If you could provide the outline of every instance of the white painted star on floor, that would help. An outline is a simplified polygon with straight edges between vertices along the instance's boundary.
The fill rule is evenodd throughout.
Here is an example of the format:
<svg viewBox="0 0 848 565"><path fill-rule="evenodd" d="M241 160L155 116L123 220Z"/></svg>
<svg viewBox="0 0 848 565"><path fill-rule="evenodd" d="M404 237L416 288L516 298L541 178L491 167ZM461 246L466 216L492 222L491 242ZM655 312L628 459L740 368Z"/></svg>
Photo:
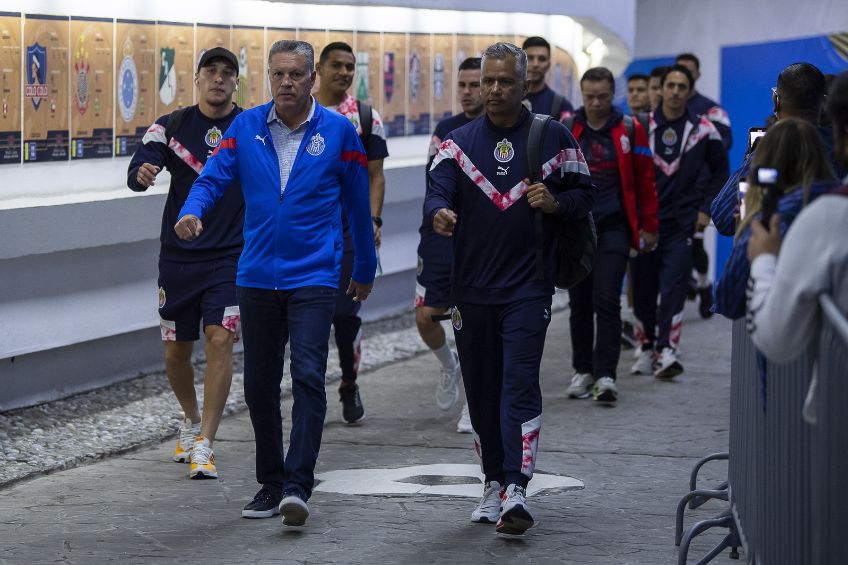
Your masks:
<svg viewBox="0 0 848 565"><path fill-rule="evenodd" d="M457 496L477 498L481 495L484 477L479 466L468 464L430 464L390 469L358 469L330 471L316 476L319 482L314 489L317 492L328 492L353 495L411 495L415 494ZM568 476L551 474L537 471L527 487L528 497L544 491L563 491L581 489L585 486L580 480Z"/></svg>

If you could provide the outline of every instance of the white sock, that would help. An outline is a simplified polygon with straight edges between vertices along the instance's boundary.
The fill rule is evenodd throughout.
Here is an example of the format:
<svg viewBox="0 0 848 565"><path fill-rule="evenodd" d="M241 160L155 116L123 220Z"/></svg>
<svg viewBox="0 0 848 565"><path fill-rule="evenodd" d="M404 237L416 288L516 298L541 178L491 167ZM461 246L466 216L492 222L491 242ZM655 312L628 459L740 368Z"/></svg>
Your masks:
<svg viewBox="0 0 848 565"><path fill-rule="evenodd" d="M445 370L454 370L457 364L457 360L455 355L446 342L442 347L433 350L433 352L440 362Z"/></svg>

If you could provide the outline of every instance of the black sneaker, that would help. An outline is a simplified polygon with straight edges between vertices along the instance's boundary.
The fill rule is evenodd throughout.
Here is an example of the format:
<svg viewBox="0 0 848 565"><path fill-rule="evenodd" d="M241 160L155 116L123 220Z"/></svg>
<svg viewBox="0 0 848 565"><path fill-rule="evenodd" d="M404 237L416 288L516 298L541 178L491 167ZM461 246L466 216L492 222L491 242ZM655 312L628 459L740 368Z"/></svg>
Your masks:
<svg viewBox="0 0 848 565"><path fill-rule="evenodd" d="M709 284L698 289L698 293L700 298L699 309L700 316L704 319L710 318L713 314L711 310L713 303L713 284Z"/></svg>
<svg viewBox="0 0 848 565"><path fill-rule="evenodd" d="M266 485L263 486L254 497L253 501L246 505L242 511L242 517L249 518L269 518L279 514L279 507L282 497L281 491Z"/></svg>
<svg viewBox="0 0 848 565"><path fill-rule="evenodd" d="M362 421L365 417L365 411L360 397L358 384L353 383L351 384L342 384L339 389L340 401L343 406L343 420L349 424L354 424Z"/></svg>

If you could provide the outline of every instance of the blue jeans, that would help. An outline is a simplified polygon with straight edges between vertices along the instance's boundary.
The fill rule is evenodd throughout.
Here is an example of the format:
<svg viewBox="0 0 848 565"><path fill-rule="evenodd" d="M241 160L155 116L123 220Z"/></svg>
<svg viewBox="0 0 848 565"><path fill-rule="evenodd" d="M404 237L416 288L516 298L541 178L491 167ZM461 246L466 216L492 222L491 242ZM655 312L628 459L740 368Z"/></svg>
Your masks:
<svg viewBox="0 0 848 565"><path fill-rule="evenodd" d="M619 230L598 232L598 246L594 259L593 270L586 278L569 290L570 304L570 332L573 355L573 367L577 372L593 374L595 378L608 377L615 379L620 353L621 318L620 313L620 295L630 249L630 237L625 225Z"/></svg>
<svg viewBox="0 0 848 565"><path fill-rule="evenodd" d="M260 484L273 486L285 492L297 491L306 501L310 497L314 483L314 469L320 447L326 410L325 378L330 327L335 309L337 288L314 286L278 291L238 286L237 290L240 309L244 350L244 381L245 397L254 431L256 446L256 477ZM284 461L280 387L283 374L284 349L290 341L293 404L289 448Z"/></svg>

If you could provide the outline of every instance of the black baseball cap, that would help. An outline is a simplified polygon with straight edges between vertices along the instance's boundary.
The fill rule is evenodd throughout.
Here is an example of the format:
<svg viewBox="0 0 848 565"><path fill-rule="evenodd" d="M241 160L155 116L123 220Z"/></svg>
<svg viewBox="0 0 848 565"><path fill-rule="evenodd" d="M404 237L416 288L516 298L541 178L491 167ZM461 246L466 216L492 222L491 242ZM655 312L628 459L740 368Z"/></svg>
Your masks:
<svg viewBox="0 0 848 565"><path fill-rule="evenodd" d="M215 59L223 59L232 66L238 76L239 68L238 60L235 55L227 49L223 47L215 47L204 52L200 58L197 69L198 72L205 66Z"/></svg>

